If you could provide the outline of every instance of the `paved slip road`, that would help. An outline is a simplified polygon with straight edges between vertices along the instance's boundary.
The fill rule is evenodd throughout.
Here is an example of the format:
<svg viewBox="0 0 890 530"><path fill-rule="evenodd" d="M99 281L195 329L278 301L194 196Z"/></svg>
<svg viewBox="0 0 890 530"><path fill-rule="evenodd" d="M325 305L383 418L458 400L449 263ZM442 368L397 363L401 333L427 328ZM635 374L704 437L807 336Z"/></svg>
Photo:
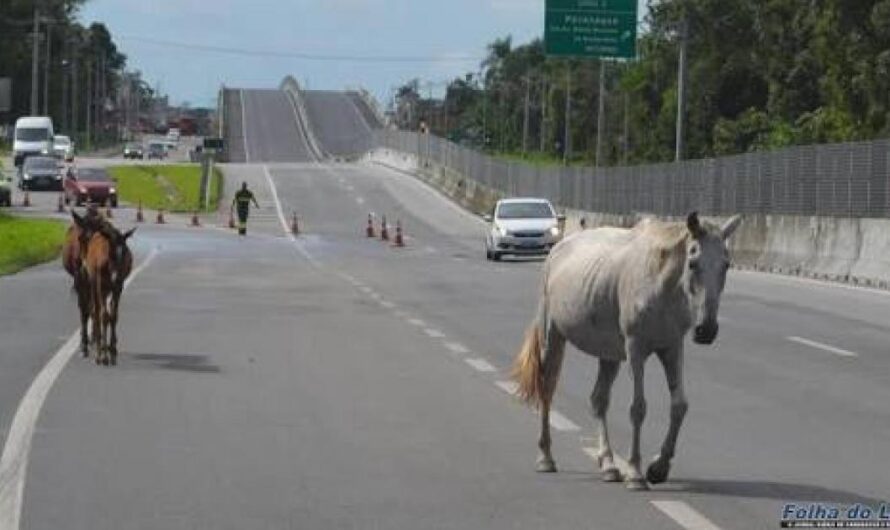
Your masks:
<svg viewBox="0 0 890 530"><path fill-rule="evenodd" d="M596 363L570 349L556 401L554 451L560 474L535 474L537 419L501 387L535 305L540 261L488 263L481 257L482 224L413 178L378 166L307 162L228 165L228 189L246 179L261 202L246 240L215 228L144 227L135 241L140 260L157 248L155 258L125 293L121 320L122 364L111 371L74 357L50 392L36 426L25 485L21 529L521 528L525 529L776 528L784 501L879 502L890 488L886 459L890 445L889 295L764 275L732 272L725 296L721 337L714 348L688 347L686 378L691 406L670 482L647 493L629 493L620 485L602 484L585 449L592 446L588 404ZM0 281L0 323L20 309L55 322L50 329L31 317L2 332L16 334L16 344L0 347L17 390L4 390L1 417L7 430L22 384L74 329L74 301L63 297L64 279L56 268L44 267ZM661 369L653 362L647 374L649 413L644 431L645 454L654 455L666 427L667 401ZM409 247L400 250L362 236L368 211L404 221ZM624 376L617 382L611 415L612 437L623 454L629 439L629 381ZM266 113L248 97L246 121L270 122L265 128L248 126L248 145L272 145L285 117ZM280 213L299 212L304 232L295 242L284 235ZM48 294L21 302L12 290L40 285Z"/></svg>

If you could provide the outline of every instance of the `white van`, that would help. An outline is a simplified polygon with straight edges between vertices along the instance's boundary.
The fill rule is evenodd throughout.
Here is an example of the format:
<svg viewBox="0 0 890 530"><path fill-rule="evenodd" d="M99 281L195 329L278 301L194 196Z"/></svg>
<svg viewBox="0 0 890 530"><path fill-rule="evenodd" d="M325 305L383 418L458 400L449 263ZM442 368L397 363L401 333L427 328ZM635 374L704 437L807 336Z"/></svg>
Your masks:
<svg viewBox="0 0 890 530"><path fill-rule="evenodd" d="M54 131L52 119L48 117L23 117L16 121L13 146L15 167L20 167L26 157L34 155L52 156L54 149Z"/></svg>

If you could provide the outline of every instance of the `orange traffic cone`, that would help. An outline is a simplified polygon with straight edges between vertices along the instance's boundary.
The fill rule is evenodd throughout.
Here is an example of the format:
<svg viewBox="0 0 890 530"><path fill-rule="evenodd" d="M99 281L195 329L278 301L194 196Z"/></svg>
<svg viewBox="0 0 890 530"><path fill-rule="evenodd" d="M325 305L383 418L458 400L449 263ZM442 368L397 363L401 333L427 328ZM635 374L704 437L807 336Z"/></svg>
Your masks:
<svg viewBox="0 0 890 530"><path fill-rule="evenodd" d="M385 241L389 241L389 235L385 216L382 217L381 230L381 240Z"/></svg>
<svg viewBox="0 0 890 530"><path fill-rule="evenodd" d="M65 209L63 194L59 194L57 206L57 213L64 213Z"/></svg>
<svg viewBox="0 0 890 530"><path fill-rule="evenodd" d="M28 191L25 191L24 194L22 205L24 207L30 207L31 205L30 196Z"/></svg>
<svg viewBox="0 0 890 530"><path fill-rule="evenodd" d="M404 247L405 245L403 238L402 225L400 220L397 220L396 229L396 234L395 239L393 245L396 247Z"/></svg>
<svg viewBox="0 0 890 530"><path fill-rule="evenodd" d="M375 231L373 225L372 214L369 213L368 216L366 231L366 237L369 238L374 238L375 236Z"/></svg>
<svg viewBox="0 0 890 530"><path fill-rule="evenodd" d="M192 216L190 225L193 227L199 227L201 226L197 211L195 211Z"/></svg>
<svg viewBox="0 0 890 530"><path fill-rule="evenodd" d="M156 219L156 224L165 224L165 220L163 210L158 210L157 216Z"/></svg>
<svg viewBox="0 0 890 530"><path fill-rule="evenodd" d="M295 235L299 235L300 233L298 219L297 214L298 213L294 212L292 218L291 228L291 232Z"/></svg>
<svg viewBox="0 0 890 530"><path fill-rule="evenodd" d="M137 204L136 221L138 223L144 223L145 219L144 218L143 208L141 200Z"/></svg>

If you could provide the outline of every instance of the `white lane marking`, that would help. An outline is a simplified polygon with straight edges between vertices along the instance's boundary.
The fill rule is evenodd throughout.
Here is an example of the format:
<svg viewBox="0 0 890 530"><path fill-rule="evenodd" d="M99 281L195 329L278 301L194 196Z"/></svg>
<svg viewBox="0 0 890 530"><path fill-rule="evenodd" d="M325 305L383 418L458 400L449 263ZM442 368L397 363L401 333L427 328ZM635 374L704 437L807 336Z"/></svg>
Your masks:
<svg viewBox="0 0 890 530"><path fill-rule="evenodd" d="M442 332L436 329L430 328L425 328L424 331L425 334L432 338L444 338L446 335Z"/></svg>
<svg viewBox="0 0 890 530"><path fill-rule="evenodd" d="M319 268L320 266L316 259L308 252L290 230L287 220L284 215L275 184L271 176L268 165L263 165L264 174L271 191L279 220L287 238L294 244L300 254L314 267Z"/></svg>
<svg viewBox="0 0 890 530"><path fill-rule="evenodd" d="M613 453L613 461L623 476L628 476L630 473L630 466L625 459L618 455ZM599 450L595 447L586 446L581 448L598 466L598 460ZM581 438L582 444L586 444L595 440L589 438Z"/></svg>
<svg viewBox="0 0 890 530"><path fill-rule="evenodd" d="M365 199L361 197L357 197L355 200L358 205L364 205L365 203Z"/></svg>
<svg viewBox="0 0 890 530"><path fill-rule="evenodd" d="M854 358L858 357L857 353L847 350L829 345L795 336L790 336L785 339L796 343L845 357Z"/></svg>
<svg viewBox="0 0 890 530"><path fill-rule="evenodd" d="M447 348L452 352L456 354L467 354L471 351L463 345L459 343L454 342L450 342L445 344L446 348Z"/></svg>
<svg viewBox="0 0 890 530"><path fill-rule="evenodd" d="M408 318L408 323L418 327L425 327L426 323L422 320L415 318L410 318L409 320Z"/></svg>
<svg viewBox="0 0 890 530"><path fill-rule="evenodd" d="M29 456L34 432L42 407L55 382L69 361L79 351L80 337L79 328L47 363L36 376L19 404L9 430L0 460L0 528L7 530L18 530L20 526L23 496ZM152 263L159 252L159 248L154 248L143 262L132 273L125 284L125 289Z"/></svg>
<svg viewBox="0 0 890 530"><path fill-rule="evenodd" d="M424 248L426 252L432 254L437 252L437 250L436 248L431 246L428 246Z"/></svg>
<svg viewBox="0 0 890 530"><path fill-rule="evenodd" d="M351 185L347 185L345 189L350 192L356 191L355 190L355 188Z"/></svg>
<svg viewBox="0 0 890 530"><path fill-rule="evenodd" d="M495 384L501 389L511 396L515 396L518 389L518 384L513 381L496 381Z"/></svg>
<svg viewBox="0 0 890 530"><path fill-rule="evenodd" d="M361 291L365 293L365 294L372 295L375 293L373 289L369 287L365 286L362 286L360 289Z"/></svg>
<svg viewBox="0 0 890 530"><path fill-rule="evenodd" d="M669 517L682 527L688 530L720 530L720 528L699 512L683 501L663 500L652 500L651 504Z"/></svg>
<svg viewBox="0 0 890 530"><path fill-rule="evenodd" d="M557 430L565 432L577 432L581 430L580 427L555 409L550 409L550 416L549 420L551 427Z"/></svg>
<svg viewBox="0 0 890 530"><path fill-rule="evenodd" d="M392 303L388 301L381 300L380 303L381 306L387 309L394 309L396 306Z"/></svg>
<svg viewBox="0 0 890 530"><path fill-rule="evenodd" d="M244 91L242 88L239 92L241 103L242 125L242 134L244 146L245 156L245 162L250 164L250 159L249 154L247 137L246 130L246 115L245 104Z"/></svg>
<svg viewBox="0 0 890 530"><path fill-rule="evenodd" d="M486 360L481 358L467 358L463 360L466 362L466 363L477 371L484 373L492 373L497 372L497 369Z"/></svg>

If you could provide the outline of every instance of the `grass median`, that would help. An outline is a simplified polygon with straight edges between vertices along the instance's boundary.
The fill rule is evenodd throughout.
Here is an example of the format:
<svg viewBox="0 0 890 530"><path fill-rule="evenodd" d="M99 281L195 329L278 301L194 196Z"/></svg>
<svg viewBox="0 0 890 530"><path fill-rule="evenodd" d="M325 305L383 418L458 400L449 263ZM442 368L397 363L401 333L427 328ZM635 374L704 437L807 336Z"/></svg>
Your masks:
<svg viewBox="0 0 890 530"><path fill-rule="evenodd" d="M140 200L145 209L161 209L172 212L215 211L221 193L222 173L215 167L210 184L208 208L201 208L200 199L201 167L197 165L138 165L113 167L108 171L115 178L119 200L136 205Z"/></svg>
<svg viewBox="0 0 890 530"><path fill-rule="evenodd" d="M56 258L60 253L66 230L66 225L60 222L48 220L19 218L0 213L0 275L12 274L28 267L49 261Z"/></svg>

